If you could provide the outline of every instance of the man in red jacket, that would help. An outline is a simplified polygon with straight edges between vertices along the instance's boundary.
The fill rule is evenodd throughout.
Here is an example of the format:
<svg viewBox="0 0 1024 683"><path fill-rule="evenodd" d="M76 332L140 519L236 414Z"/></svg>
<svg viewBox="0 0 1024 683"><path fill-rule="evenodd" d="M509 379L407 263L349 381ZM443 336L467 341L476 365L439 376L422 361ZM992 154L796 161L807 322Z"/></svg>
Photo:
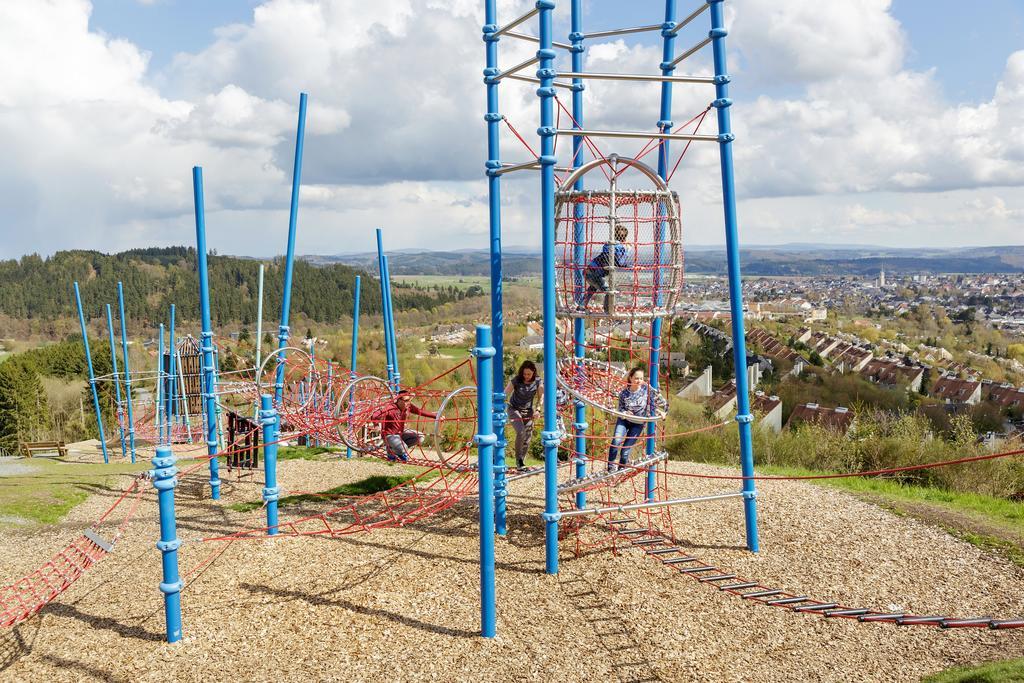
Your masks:
<svg viewBox="0 0 1024 683"><path fill-rule="evenodd" d="M371 416L372 420L381 424L381 434L385 444L387 459L391 461L400 460L407 463L409 456L409 448L421 444L424 439L424 434L418 431L404 428L408 413L435 420L436 414L425 410L411 403L413 395L407 390L400 390L394 401L382 407Z"/></svg>

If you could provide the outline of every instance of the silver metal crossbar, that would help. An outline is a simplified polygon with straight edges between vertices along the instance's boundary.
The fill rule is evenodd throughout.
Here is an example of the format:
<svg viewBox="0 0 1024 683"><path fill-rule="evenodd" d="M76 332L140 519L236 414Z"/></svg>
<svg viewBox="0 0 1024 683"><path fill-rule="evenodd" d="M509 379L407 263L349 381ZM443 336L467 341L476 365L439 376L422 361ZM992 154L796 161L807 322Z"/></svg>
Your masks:
<svg viewBox="0 0 1024 683"><path fill-rule="evenodd" d="M707 2L703 3L689 15L677 24L669 33L673 35L678 34L679 31L690 23L708 9L710 5Z"/></svg>
<svg viewBox="0 0 1024 683"><path fill-rule="evenodd" d="M507 32L511 29L529 20L540 12L539 8L535 7L520 17L501 27L491 35L495 36L499 36Z"/></svg>
<svg viewBox="0 0 1024 683"><path fill-rule="evenodd" d="M525 76L517 74L511 74L506 77L511 80L515 80L532 83L533 84L540 84L540 80L534 77ZM552 81L552 86L572 90L572 84L556 81Z"/></svg>
<svg viewBox="0 0 1024 683"><path fill-rule="evenodd" d="M539 43L539 38L534 36L512 31L507 31L505 35L526 41L528 42ZM552 41L552 46L555 47L567 50L571 50L572 46L568 44L554 41Z"/></svg>
<svg viewBox="0 0 1024 683"><path fill-rule="evenodd" d="M575 510L561 511L561 517L569 517L593 514L603 514L612 512L655 508L731 498L742 497L742 492L731 493L669 500L598 508L587 508Z"/></svg>
<svg viewBox="0 0 1024 683"><path fill-rule="evenodd" d="M494 175L503 175L510 172L525 170L539 170L541 167L538 161L531 161L520 163L503 163L502 167L494 171ZM555 172L570 172L575 169L572 167L565 167L555 166Z"/></svg>
<svg viewBox="0 0 1024 683"><path fill-rule="evenodd" d="M510 76L540 61L538 57L534 56L498 74L493 80L499 81L506 77Z"/></svg>
<svg viewBox="0 0 1024 683"><path fill-rule="evenodd" d="M581 129L556 129L556 135L577 135L591 137L626 138L641 139L651 139L707 141L718 142L720 138L716 135L661 133L650 133L619 131L604 131Z"/></svg>
<svg viewBox="0 0 1024 683"><path fill-rule="evenodd" d="M584 34L585 39L609 37L628 34L662 30L662 24L650 25L593 32Z"/></svg>
<svg viewBox="0 0 1024 683"><path fill-rule="evenodd" d="M697 44L674 59L670 64L674 67L687 58L691 56L704 47L711 43L712 38L709 36Z"/></svg>
<svg viewBox="0 0 1024 683"><path fill-rule="evenodd" d="M588 72L559 72L556 77L565 78L572 78L602 80L634 81L647 82L668 82L689 83L714 84L714 76L695 76L687 75L679 76L635 74L594 73Z"/></svg>

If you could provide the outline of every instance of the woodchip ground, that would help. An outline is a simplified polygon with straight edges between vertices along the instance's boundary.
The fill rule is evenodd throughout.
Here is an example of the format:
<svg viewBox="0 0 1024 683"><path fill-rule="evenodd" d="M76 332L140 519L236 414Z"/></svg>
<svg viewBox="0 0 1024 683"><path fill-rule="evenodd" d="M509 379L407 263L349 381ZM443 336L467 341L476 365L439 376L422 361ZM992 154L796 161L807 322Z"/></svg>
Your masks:
<svg viewBox="0 0 1024 683"><path fill-rule="evenodd" d="M185 640L165 645L155 498L148 487L134 522L112 552L36 618L0 633L0 679L16 681L462 680L627 681L907 681L953 665L1024 656L1023 632L862 624L755 605L682 576L635 549L591 551L574 558L571 541L563 541L560 575L543 573L542 483L536 477L511 484L508 536L497 541L498 638L479 639L477 507L467 502L409 527L329 539L304 537L203 544L198 538L262 525L261 511L232 512L224 504L259 499L262 481L226 482L220 504L201 496L201 476L183 480L177 499L182 572L187 574L218 549L224 551L188 583L182 595ZM957 540L940 529L898 516L841 492L798 482L764 482L760 487L761 554L744 551L742 507L735 499L676 509L673 522L680 545L709 563L772 585L855 606L916 613L1009 618L1024 615L1024 573L1008 561ZM58 527L0 533L0 575L8 582L35 569L84 528L117 496L126 478L109 489L99 488ZM280 483L286 491L320 491L375 474L396 474L400 467L359 459L350 461L287 461L280 463ZM671 477L669 495L678 497L722 491L728 483ZM723 472L707 466L672 462L674 471ZM327 508L284 509L283 518Z"/></svg>

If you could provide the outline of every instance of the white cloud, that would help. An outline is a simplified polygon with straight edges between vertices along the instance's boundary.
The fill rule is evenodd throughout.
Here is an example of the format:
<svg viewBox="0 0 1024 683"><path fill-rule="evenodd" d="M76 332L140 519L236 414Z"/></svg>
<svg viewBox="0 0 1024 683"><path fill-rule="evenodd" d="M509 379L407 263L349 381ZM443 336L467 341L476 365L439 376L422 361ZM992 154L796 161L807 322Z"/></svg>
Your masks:
<svg viewBox="0 0 1024 683"><path fill-rule="evenodd" d="M310 92L299 251L336 252L359 248L378 224L390 229L392 246L444 247L475 245L486 229L482 9L476 0L398 0L370 4L347 0L268 0L256 8L250 23L220 27L210 45L196 54L179 54L165 72L150 73L144 47L89 31L90 4L84 0L43 0L0 7L0 63L11 65L0 78L0 202L4 206L2 256L80 246L110 250L150 243L188 243L192 240L190 167L204 165L211 245L223 251L267 253L283 248L298 91ZM1010 56L992 99L977 105L947 102L933 72L909 70L903 61L910 45L886 0L850 0L824 4L817 0L735 0L730 7L737 173L746 242L795 241L834 236L849 241L915 240L938 230L951 242L1020 241L1024 155L1024 50ZM673 182L683 198L688 242L719 241L721 214L717 144L693 145ZM658 86L590 81L585 92L587 127L652 129L658 118ZM504 180L506 244L537 243L537 178L533 175ZM655 74L662 55L658 47L616 40L590 45L585 61L589 70ZM535 148L538 104L531 84L507 82L501 88L501 110ZM710 87L675 86L674 115L677 125L703 110L714 95ZM537 46L507 38L501 41L501 66L507 67L530 56ZM530 154L505 130L501 157L518 162ZM644 143L597 140L603 152L635 153ZM499 2L502 21L530 7L526 0ZM682 72L710 74L708 56L700 55ZM571 144L563 138L558 149L565 160ZM701 132L714 132L713 111Z"/></svg>

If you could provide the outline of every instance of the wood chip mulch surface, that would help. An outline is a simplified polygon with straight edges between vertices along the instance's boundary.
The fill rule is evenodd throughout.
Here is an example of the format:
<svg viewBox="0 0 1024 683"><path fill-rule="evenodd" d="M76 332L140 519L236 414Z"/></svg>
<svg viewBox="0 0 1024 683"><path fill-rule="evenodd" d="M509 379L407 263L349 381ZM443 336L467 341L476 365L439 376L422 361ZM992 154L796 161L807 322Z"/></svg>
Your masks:
<svg viewBox="0 0 1024 683"><path fill-rule="evenodd" d="M911 681L950 666L1024 656L1024 631L955 630L858 623L754 605L682 576L636 549L591 551L574 558L572 540L563 541L560 575L543 574L542 478L514 482L509 495L509 534L497 541L498 638L489 641L479 638L478 538L474 505L465 503L408 527L334 538L288 538L203 544L198 538L262 526L262 511L232 512L224 504L260 499L260 477L236 482L225 477L222 501L212 502L195 475L181 483L177 499L182 574L187 574L220 547L222 554L190 580L182 594L184 641L165 645L155 496L148 485L136 518L114 550L36 618L0 633L0 679L15 681L379 681ZM1018 617L1024 615L1024 573L1005 559L959 541L940 529L904 518L835 490L797 482L763 482L758 491L762 550L757 556L744 551L742 505L734 498L675 509L672 519L680 545L707 562L764 584L854 606L928 615ZM119 494L121 481L108 489L98 488L56 528L0 532L0 574L5 584L35 569L84 528ZM358 459L350 461L288 461L280 463L279 482L285 491L322 491L377 474L399 474L402 467ZM670 497L719 493L735 483L671 477ZM709 473L730 471L703 465L671 463L673 470ZM327 509L327 505L283 510L282 519Z"/></svg>

